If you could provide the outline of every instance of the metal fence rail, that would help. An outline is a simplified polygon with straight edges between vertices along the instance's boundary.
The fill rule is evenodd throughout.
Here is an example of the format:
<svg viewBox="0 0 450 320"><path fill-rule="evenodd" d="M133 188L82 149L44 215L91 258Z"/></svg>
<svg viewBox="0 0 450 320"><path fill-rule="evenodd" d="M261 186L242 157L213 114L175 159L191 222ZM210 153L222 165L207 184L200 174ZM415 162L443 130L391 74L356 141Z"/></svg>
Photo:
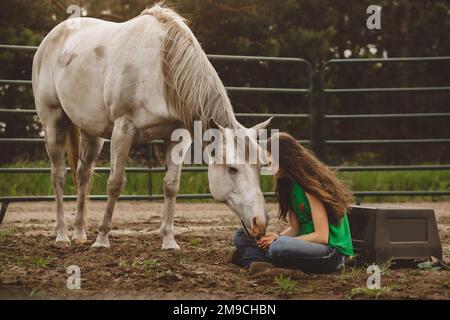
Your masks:
<svg viewBox="0 0 450 320"><path fill-rule="evenodd" d="M372 93L380 93L387 92L391 93L414 92L450 92L450 86L434 87L404 87L394 88L390 87L378 88L346 88L342 89L330 88L325 88L325 76L327 68L331 68L331 66L339 64L346 65L358 64L387 63L412 63L435 62L450 62L450 57L413 57L409 58L387 58L365 59L333 59L326 62L321 66L320 75L321 83L319 104L320 110L320 120L321 124L319 153L322 159L326 159L326 145L341 144L370 144L415 143L450 143L450 138L440 139L377 139L369 140L365 139L351 140L327 140L326 133L326 120L371 118L375 119L384 118L398 118L402 117L413 118L436 117L450 117L450 113L423 113L401 114L358 114L354 115L348 114L343 115L329 114L326 113L326 96L332 94Z"/></svg>
<svg viewBox="0 0 450 320"><path fill-rule="evenodd" d="M450 57L419 57L417 58L361 59L333 59L322 65L320 72L320 85L317 89L319 94L319 114L321 127L317 153L325 160L326 155L325 151L326 145L354 144L358 143L365 144L425 143L449 143L450 139L416 139L340 140L326 139L325 132L325 120L371 118L375 119L386 118L417 118L450 117L450 112L429 113L391 114L325 114L325 96L331 94L343 94L393 92L450 92L450 86L436 87L380 88L347 88L343 89L325 88L325 74L326 68L336 64L369 63L415 62L450 61ZM226 86L228 92L242 92L280 94L299 94L308 96L309 113L298 113L294 114L280 113L235 113L238 118L259 118L273 116L277 118L305 119L309 121L309 139L299 141L309 145L313 139L312 125L313 121L313 97L314 93L313 82L313 70L311 64L304 59L255 56L208 55L209 60L246 62L253 61L261 61L279 63L291 63L302 66L307 79L307 87L303 88L244 87ZM450 170L450 165L428 165L400 166L343 166L333 168L341 172L384 171L443 170ZM165 173L165 167L127 167L126 173L149 173L149 195L122 195L119 199L130 200L152 200L165 198L162 194L151 194L151 173ZM446 190L438 191L359 191L354 193L356 197L377 196L435 196L450 195L450 191ZM0 197L2 204L0 215L0 224L10 202L25 201L39 201L54 200L53 196L5 196ZM0 168L0 174L43 173L49 173L51 168ZM41 144L45 141L41 138L0 138L0 144L33 143ZM13 109L0 109L0 116L7 114L21 116L37 115L35 110ZM30 46L0 45L0 49L27 51L35 51L38 47ZM31 80L0 79L0 84L31 85ZM176 198L185 199L191 199L210 198L211 194L179 194ZM182 172L206 172L207 167L203 166L195 167L184 166ZM106 195L91 195L90 200L106 200ZM111 168L97 167L95 171L101 173L108 173ZM75 196L69 195L63 198L69 200L75 200ZM265 196L274 196L274 192L265 192ZM155 140L151 143L161 144L163 140Z"/></svg>

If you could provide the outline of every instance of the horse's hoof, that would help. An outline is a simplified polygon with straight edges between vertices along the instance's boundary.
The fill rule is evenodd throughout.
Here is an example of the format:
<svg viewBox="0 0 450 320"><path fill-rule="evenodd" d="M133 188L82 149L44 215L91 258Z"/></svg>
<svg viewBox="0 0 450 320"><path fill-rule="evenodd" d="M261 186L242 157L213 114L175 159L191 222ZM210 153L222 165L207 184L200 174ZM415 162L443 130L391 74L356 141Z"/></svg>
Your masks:
<svg viewBox="0 0 450 320"><path fill-rule="evenodd" d="M180 250L180 246L175 242L163 242L162 247L163 250Z"/></svg>
<svg viewBox="0 0 450 320"><path fill-rule="evenodd" d="M83 244L87 243L87 239L74 239L73 237L72 242L75 245L85 245Z"/></svg>
<svg viewBox="0 0 450 320"><path fill-rule="evenodd" d="M69 243L71 242L63 241L55 241L54 244L55 247L61 249L65 249L69 248L71 244Z"/></svg>
<svg viewBox="0 0 450 320"><path fill-rule="evenodd" d="M92 249L99 248L110 248L109 238L108 237L98 236L95 242L91 247Z"/></svg>
<svg viewBox="0 0 450 320"><path fill-rule="evenodd" d="M72 237L72 243L75 245L81 245L86 243L87 242L87 238L85 233L83 232L81 233L74 233L74 235Z"/></svg>
<svg viewBox="0 0 450 320"><path fill-rule="evenodd" d="M109 249L109 247L103 246L94 246L92 245L89 250L93 252L101 252L105 250L105 251Z"/></svg>
<svg viewBox="0 0 450 320"><path fill-rule="evenodd" d="M54 244L55 247L63 249L65 248L69 248L71 244L70 240L66 233L58 233L55 241Z"/></svg>
<svg viewBox="0 0 450 320"><path fill-rule="evenodd" d="M98 251L105 250L103 249L108 249L111 247L108 245L94 243L91 247L91 250Z"/></svg>

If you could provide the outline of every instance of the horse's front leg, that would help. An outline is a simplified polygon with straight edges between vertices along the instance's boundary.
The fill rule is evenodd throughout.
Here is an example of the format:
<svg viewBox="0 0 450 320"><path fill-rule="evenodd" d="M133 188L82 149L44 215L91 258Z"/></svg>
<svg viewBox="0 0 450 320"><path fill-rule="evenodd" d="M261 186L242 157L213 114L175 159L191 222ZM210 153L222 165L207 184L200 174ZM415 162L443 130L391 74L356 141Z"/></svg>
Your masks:
<svg viewBox="0 0 450 320"><path fill-rule="evenodd" d="M165 158L167 170L164 179L164 209L160 231L160 234L162 238L162 249L181 249L174 238L173 225L175 208L176 196L179 190L182 165L180 159L174 159L172 156L172 152L177 143L166 141L167 147ZM191 142L189 141L184 141L181 143L185 146L181 148L181 161L184 156Z"/></svg>
<svg viewBox="0 0 450 320"><path fill-rule="evenodd" d="M93 247L110 247L108 236L111 228L111 222L115 204L125 185L126 179L125 172L125 168L128 157L136 132L135 126L131 121L124 117L122 117L115 121L111 141L110 151L111 155L111 171L108 182L107 188L108 196L106 208L103 219L99 225L99 232L96 241L93 245Z"/></svg>

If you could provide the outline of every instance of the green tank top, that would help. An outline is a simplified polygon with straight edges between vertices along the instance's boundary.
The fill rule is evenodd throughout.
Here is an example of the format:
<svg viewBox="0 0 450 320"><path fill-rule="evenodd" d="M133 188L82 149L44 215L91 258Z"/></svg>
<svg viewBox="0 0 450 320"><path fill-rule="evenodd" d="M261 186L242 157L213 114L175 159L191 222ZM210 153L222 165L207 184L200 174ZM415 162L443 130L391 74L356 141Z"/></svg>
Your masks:
<svg viewBox="0 0 450 320"><path fill-rule="evenodd" d="M299 236L308 234L314 232L314 226L311 214L311 210L309 202L305 192L298 183L294 182L293 185L291 204L297 218L300 227ZM354 255L349 225L346 213L338 224L339 225L329 224L329 238L328 245L336 249L340 253L347 256L350 256Z"/></svg>

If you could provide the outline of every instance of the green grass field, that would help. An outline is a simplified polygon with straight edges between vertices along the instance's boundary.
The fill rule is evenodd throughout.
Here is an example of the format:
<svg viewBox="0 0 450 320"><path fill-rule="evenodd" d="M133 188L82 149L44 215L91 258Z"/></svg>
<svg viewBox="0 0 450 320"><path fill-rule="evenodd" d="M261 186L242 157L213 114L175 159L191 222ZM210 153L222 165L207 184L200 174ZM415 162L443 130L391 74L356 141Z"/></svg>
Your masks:
<svg viewBox="0 0 450 320"><path fill-rule="evenodd" d="M427 191L444 190L450 190L450 171L400 171L398 172L348 172L338 173L339 177L347 183L353 191L394 191L407 190L416 191L423 190ZM0 177L0 195L5 196L20 196L53 195L49 173L24 173L6 174L2 173ZM182 173L180 193L209 193L207 173ZM127 184L123 194L130 195L148 194L150 175L146 173L127 173ZM445 197L366 197L364 202L381 201L424 201L442 201ZM91 194L105 194L108 177L108 173L95 173L91 188ZM163 173L152 173L152 194L162 194ZM47 161L37 162L17 163L5 165L1 167L50 167ZM273 177L267 176L261 176L262 191L273 191L275 184ZM75 190L69 173L65 190L65 194L75 194Z"/></svg>

